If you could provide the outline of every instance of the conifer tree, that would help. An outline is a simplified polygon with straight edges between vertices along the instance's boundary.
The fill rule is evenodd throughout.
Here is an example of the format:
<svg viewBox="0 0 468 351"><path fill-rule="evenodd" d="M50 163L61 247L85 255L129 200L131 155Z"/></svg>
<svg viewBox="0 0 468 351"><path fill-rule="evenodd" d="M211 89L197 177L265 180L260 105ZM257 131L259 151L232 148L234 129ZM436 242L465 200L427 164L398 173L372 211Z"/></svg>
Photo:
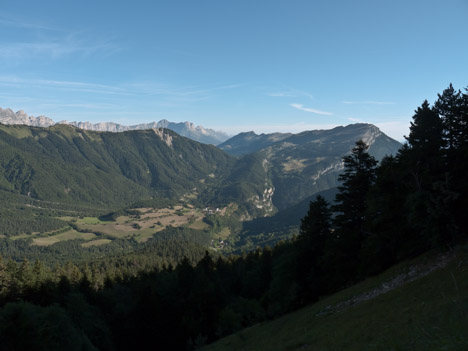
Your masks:
<svg viewBox="0 0 468 351"><path fill-rule="evenodd" d="M434 105L436 111L440 116L442 120L444 129L444 138L446 141L448 150L457 149L468 141L468 103L466 94L462 94L460 90L456 91L450 83L448 88L444 90L442 94L438 94L438 99Z"/></svg>
<svg viewBox="0 0 468 351"><path fill-rule="evenodd" d="M342 233L352 233L361 238L364 232L364 226L367 194L375 179L375 172L378 161L367 152L368 146L362 140L358 140L350 155L343 157L344 167L344 172L337 178L343 184L338 187L339 192L336 196L334 211L338 213L335 219L335 223L336 229Z"/></svg>
<svg viewBox="0 0 468 351"><path fill-rule="evenodd" d="M468 93L468 88L465 88L465 93L455 90L451 83L448 88L438 95L438 99L434 105L442 120L443 124L443 135L447 145L444 151L445 170L443 187L441 193L445 193L443 200L445 204L443 209L454 219L455 225L451 231L460 233L463 235L467 235L468 215L468 186L466 182L466 175L468 172L468 164L466 161L468 158Z"/></svg>
<svg viewBox="0 0 468 351"><path fill-rule="evenodd" d="M443 138L443 128L442 121L435 109L430 107L426 99L421 106L416 110L411 123L409 136L405 137L408 142L408 148L402 149L400 153L402 161L406 163L406 167L412 177L413 185L417 191L425 191L429 190L433 187L433 183L439 178L442 166L442 150L444 143Z"/></svg>
<svg viewBox="0 0 468 351"><path fill-rule="evenodd" d="M335 199L336 204L332 209L337 213L334 221L335 231L339 253L337 259L337 263L343 275L337 279L345 281L347 276L354 275L358 269L360 258L362 244L366 234L365 226L366 222L367 195L372 184L374 183L376 175L376 168L378 161L367 152L368 148L364 141L358 140L350 155L343 157L344 167L344 171L337 179L343 183L338 187L339 191Z"/></svg>
<svg viewBox="0 0 468 351"><path fill-rule="evenodd" d="M443 145L442 136L442 121L435 109L431 108L427 100L425 100L420 107L417 108L413 117L410 128L410 136L405 137L412 149L415 149L427 151L433 154L439 151Z"/></svg>
<svg viewBox="0 0 468 351"><path fill-rule="evenodd" d="M310 202L309 209L307 215L301 220L300 235L297 242L298 260L296 274L299 286L302 289L301 294L304 300L309 301L317 298L323 290L323 282L324 275L323 258L327 243L331 238L331 210L328 202L322 196L318 195L315 200Z"/></svg>
<svg viewBox="0 0 468 351"><path fill-rule="evenodd" d="M320 195L318 195L315 200L310 202L308 213L305 217L301 219L300 235L309 238L313 239L316 243L316 247L322 245L325 239L330 233L331 227L330 223L331 213L328 202Z"/></svg>

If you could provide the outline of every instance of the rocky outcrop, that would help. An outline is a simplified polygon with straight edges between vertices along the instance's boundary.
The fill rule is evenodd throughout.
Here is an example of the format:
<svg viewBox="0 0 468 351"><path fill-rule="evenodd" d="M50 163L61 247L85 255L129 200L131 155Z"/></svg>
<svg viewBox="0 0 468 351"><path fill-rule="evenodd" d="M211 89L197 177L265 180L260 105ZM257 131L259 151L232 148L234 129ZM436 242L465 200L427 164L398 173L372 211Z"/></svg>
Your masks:
<svg viewBox="0 0 468 351"><path fill-rule="evenodd" d="M10 125L18 124L22 125L26 125L40 127L47 127L51 126L55 124L53 120L45 116L33 117L35 116L30 116L22 110L15 112L8 108L4 109L0 108L0 123Z"/></svg>
<svg viewBox="0 0 468 351"><path fill-rule="evenodd" d="M185 122L175 123L164 119L157 122L146 123L128 126L123 125L112 122L104 122L98 123L70 121L63 120L57 123L48 117L42 116L37 117L29 116L23 111L14 112L10 109L0 109L0 123L5 124L19 124L40 127L49 127L56 124L66 124L74 126L81 129L105 132L121 132L133 130L142 130L162 128L171 129L180 135L202 143L218 145L228 139L228 135L222 132L211 129L207 129L201 126L196 126L190 122Z"/></svg>

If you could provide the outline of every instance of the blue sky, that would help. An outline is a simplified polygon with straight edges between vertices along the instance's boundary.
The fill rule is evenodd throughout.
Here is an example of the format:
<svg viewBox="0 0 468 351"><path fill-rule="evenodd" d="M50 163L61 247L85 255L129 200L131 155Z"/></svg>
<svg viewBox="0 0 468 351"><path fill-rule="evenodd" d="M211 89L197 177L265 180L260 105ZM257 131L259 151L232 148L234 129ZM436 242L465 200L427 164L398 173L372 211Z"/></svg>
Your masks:
<svg viewBox="0 0 468 351"><path fill-rule="evenodd" d="M426 99L432 103L451 82L460 89L468 86L468 0L424 1L346 1L250 0L96 1L80 0L40 1L2 0L0 4L0 107L26 111L30 116L46 115L57 121L112 121L127 125L167 119L174 122L189 121L233 134L242 131L279 132L321 129L358 122L374 123L392 137L402 140L415 109Z"/></svg>

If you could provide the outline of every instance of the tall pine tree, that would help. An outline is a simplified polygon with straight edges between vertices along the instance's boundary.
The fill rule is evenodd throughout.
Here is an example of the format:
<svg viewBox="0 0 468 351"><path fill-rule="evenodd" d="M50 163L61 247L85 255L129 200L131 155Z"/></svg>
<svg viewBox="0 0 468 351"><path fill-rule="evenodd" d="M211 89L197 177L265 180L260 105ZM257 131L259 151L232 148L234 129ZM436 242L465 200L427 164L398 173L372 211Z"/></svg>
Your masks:
<svg viewBox="0 0 468 351"><path fill-rule="evenodd" d="M463 116L463 96L460 90L456 91L450 83L448 88L444 90L442 94L438 94L438 99L434 105L435 110L441 117L443 124L444 138L447 145L448 150L457 149L464 137L463 132L467 123L466 116Z"/></svg>
<svg viewBox="0 0 468 351"><path fill-rule="evenodd" d="M360 260L361 249L363 241L366 236L365 224L366 224L367 195L372 184L374 183L376 175L376 168L378 161L367 152L368 146L364 141L358 140L350 155L343 157L344 167L344 171L338 178L343 184L338 187L339 192L336 196L334 210L337 214L334 220L335 231L337 239L337 243L340 248L341 254L341 263L337 263L344 268L343 274L352 275L357 272Z"/></svg>
<svg viewBox="0 0 468 351"><path fill-rule="evenodd" d="M467 228L468 224L468 186L466 180L466 175L468 172L468 164L466 161L468 158L468 93L468 89L465 87L465 93L455 90L451 83L448 88L438 95L438 99L434 105L442 120L443 126L443 135L447 145L444 151L445 167L445 187L441 189L447 194L444 199L446 211L454 220L456 226L452 231L465 236L468 234Z"/></svg>
<svg viewBox="0 0 468 351"><path fill-rule="evenodd" d="M416 190L420 191L429 190L433 187L433 183L439 178L442 166L442 149L444 144L443 137L443 128L442 121L435 109L431 108L426 99L421 106L415 112L410 128L410 135L406 138L409 147L401 150L402 159L406 161L406 165L413 178L413 184Z"/></svg>
<svg viewBox="0 0 468 351"><path fill-rule="evenodd" d="M343 184L338 187L339 192L336 196L335 202L334 211L338 213L335 219L335 228L342 234L346 233L361 238L364 233L364 226L367 194L375 179L375 172L378 161L367 152L368 146L362 140L358 140L350 155L343 157L344 167L344 172L337 178Z"/></svg>
<svg viewBox="0 0 468 351"><path fill-rule="evenodd" d="M309 209L307 215L301 220L300 235L296 242L298 255L296 273L298 284L301 290L299 295L306 301L310 301L317 298L324 289L324 275L323 257L331 236L331 210L328 202L322 196L318 195L315 200L310 202Z"/></svg>

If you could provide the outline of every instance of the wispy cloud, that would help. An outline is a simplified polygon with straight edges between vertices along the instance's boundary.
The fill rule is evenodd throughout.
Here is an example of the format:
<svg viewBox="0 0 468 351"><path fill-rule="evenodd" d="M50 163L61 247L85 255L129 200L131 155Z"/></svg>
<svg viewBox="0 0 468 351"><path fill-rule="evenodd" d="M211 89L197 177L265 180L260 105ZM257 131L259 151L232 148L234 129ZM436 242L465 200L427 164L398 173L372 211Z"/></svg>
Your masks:
<svg viewBox="0 0 468 351"><path fill-rule="evenodd" d="M135 82L131 83L123 83L115 85L111 85L76 81L67 81L53 80L24 78L16 76L0 76L0 86L20 88L55 89L87 93L135 96L145 97L154 96L191 101L197 101L209 98L213 94L219 91L238 88L244 86L243 84L229 84L208 86L182 87L170 87L163 84Z"/></svg>
<svg viewBox="0 0 468 351"><path fill-rule="evenodd" d="M106 94L121 95L133 95L130 91L116 86L73 81L60 81L54 80L32 79L27 79L18 77L4 76L0 76L0 85L13 86L19 88L26 87L30 88L33 87L41 89L48 88L55 88L63 90Z"/></svg>
<svg viewBox="0 0 468 351"><path fill-rule="evenodd" d="M333 115L333 113L319 110L311 108L305 107L301 104L293 103L289 105L296 109L307 112L322 115Z"/></svg>
<svg viewBox="0 0 468 351"><path fill-rule="evenodd" d="M274 93L268 93L265 95L272 97L296 97L298 96L290 92L276 92Z"/></svg>
<svg viewBox="0 0 468 351"><path fill-rule="evenodd" d="M0 26L18 28L32 29L47 30L57 30L49 25L45 25L34 21L30 21L23 19L4 16L0 16Z"/></svg>
<svg viewBox="0 0 468 351"><path fill-rule="evenodd" d="M305 91L296 89L288 88L286 90L266 93L267 96L274 97L293 97L297 98L306 97L312 100L315 99L313 95Z"/></svg>
<svg viewBox="0 0 468 351"><path fill-rule="evenodd" d="M391 105L395 104L394 102L382 101L376 101L367 100L363 101L342 101L343 104L353 104L370 105Z"/></svg>
<svg viewBox="0 0 468 351"><path fill-rule="evenodd" d="M97 104L75 103L64 104L62 103L45 103L37 105L42 108L51 108L49 107L57 108L63 108L61 107L69 108L90 109L110 109L118 107L117 105L113 104L101 103Z"/></svg>
<svg viewBox="0 0 468 351"><path fill-rule="evenodd" d="M80 39L74 38L74 36L69 36L64 39L49 40L30 42L0 43L0 58L5 59L13 59L17 60L34 59L41 57L52 59L57 59L75 54L80 54L84 56L88 56L97 52L103 52L107 54L111 54L118 51L118 48L108 43L93 44Z"/></svg>

